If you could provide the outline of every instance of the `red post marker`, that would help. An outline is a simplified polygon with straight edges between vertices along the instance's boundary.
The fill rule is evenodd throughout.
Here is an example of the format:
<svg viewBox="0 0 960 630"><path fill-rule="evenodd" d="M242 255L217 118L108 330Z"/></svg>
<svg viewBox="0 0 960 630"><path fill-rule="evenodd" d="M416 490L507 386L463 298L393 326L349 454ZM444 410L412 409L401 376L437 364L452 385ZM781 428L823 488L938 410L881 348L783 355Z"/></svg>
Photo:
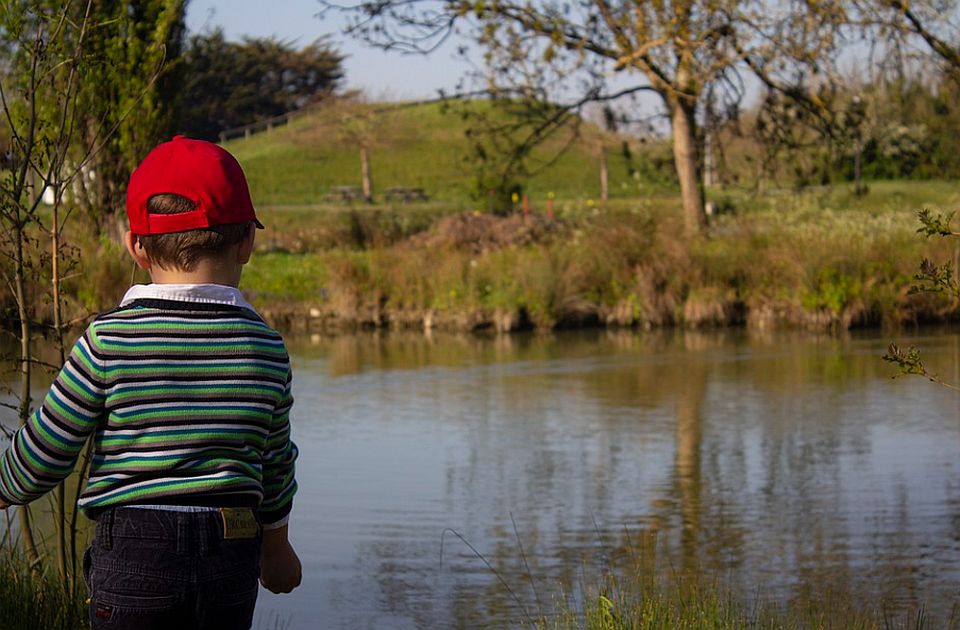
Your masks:
<svg viewBox="0 0 960 630"><path fill-rule="evenodd" d="M523 195L523 211L525 216L530 214L530 212L529 199L527 194Z"/></svg>
<svg viewBox="0 0 960 630"><path fill-rule="evenodd" d="M547 199L547 215L550 220L554 220L554 201L552 197Z"/></svg>

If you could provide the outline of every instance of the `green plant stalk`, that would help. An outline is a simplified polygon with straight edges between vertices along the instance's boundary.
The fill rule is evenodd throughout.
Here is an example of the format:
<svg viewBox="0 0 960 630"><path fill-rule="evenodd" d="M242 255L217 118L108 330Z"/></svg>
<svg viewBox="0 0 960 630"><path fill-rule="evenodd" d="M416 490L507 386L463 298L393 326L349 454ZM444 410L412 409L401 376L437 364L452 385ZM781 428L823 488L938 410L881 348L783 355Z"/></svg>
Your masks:
<svg viewBox="0 0 960 630"><path fill-rule="evenodd" d="M23 426L30 419L30 391L32 372L32 360L30 340L31 331L27 300L27 292L25 280L24 255L23 249L24 227L20 219L20 210L18 206L16 213L15 230L15 285L18 313L20 320L20 397L18 411L19 424ZM32 571L39 575L43 570L32 528L29 506L23 505L18 509L24 534L25 551Z"/></svg>
<svg viewBox="0 0 960 630"><path fill-rule="evenodd" d="M70 588L70 593L75 597L82 582L77 566L78 519L79 510L75 507L79 501L84 479L86 478L93 452L93 440L91 436L87 441L84 451L83 459L78 474L78 479L72 503L73 507L71 514L69 530L70 534L71 581Z"/></svg>
<svg viewBox="0 0 960 630"><path fill-rule="evenodd" d="M53 329L58 352L59 365L64 365L66 357L63 334L60 270L60 248L59 199L53 204L52 215L51 243L52 257L52 275L51 279L53 298ZM66 531L67 522L66 513L65 481L57 485L56 492L57 510L55 520L57 535L57 556L59 572L65 594L72 592L71 584L72 576L68 575L66 555L67 548Z"/></svg>

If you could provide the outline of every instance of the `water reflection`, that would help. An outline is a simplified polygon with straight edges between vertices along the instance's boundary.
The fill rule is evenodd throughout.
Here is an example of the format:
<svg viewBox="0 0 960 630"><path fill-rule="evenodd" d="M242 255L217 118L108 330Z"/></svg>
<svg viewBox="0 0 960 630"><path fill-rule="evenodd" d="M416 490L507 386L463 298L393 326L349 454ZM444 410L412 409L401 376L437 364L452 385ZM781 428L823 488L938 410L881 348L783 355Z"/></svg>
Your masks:
<svg viewBox="0 0 960 630"><path fill-rule="evenodd" d="M732 330L708 333L599 331L573 334L494 337L377 334L291 340L295 371L294 432L302 453L292 531L305 566L304 587L287 598L263 594L258 613L264 628L275 613L297 628L508 627L552 609L562 595L576 596L605 570L641 571L641 577L680 573L716 577L744 598L786 603L831 597L864 608L905 611L924 603L935 621L949 614L960 575L960 396L917 379L890 380L891 368L879 360L889 340L868 334L829 338ZM960 334L942 330L902 342L923 347L926 363L948 380L960 383ZM489 567L446 528L460 533L507 583L507 589Z"/></svg>
<svg viewBox="0 0 960 630"><path fill-rule="evenodd" d="M676 419L674 473L676 490L673 494L679 498L682 517L682 567L689 572L693 572L699 563L699 554L702 480L701 474L702 410L705 397L707 378L706 369L701 363L694 363L687 372L685 385L676 398Z"/></svg>
<svg viewBox="0 0 960 630"><path fill-rule="evenodd" d="M308 590L288 600L264 598L262 609L281 608L302 628L317 610L339 627L505 627L552 608L562 594L576 594L606 569L629 568L639 555L650 561L646 570L715 576L745 597L784 602L831 596L866 607L905 610L923 603L934 617L948 613L960 572L958 564L960 398L917 379L889 381L890 368L879 360L887 340L866 336L812 338L800 335L753 336L745 332L636 334L609 331L567 335L482 338L378 335L309 340L295 346L298 387L297 435L304 457L295 525L308 558ZM958 334L945 331L922 339L927 359L945 377L960 374ZM448 533L440 565L441 534L454 528L485 557L509 588L463 543Z"/></svg>

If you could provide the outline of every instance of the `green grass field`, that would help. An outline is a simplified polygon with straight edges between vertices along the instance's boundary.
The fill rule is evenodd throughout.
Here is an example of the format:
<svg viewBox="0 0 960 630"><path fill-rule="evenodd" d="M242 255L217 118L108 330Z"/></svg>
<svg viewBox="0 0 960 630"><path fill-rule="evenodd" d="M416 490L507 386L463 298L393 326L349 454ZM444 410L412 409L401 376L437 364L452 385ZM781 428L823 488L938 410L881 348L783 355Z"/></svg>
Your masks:
<svg viewBox="0 0 960 630"><path fill-rule="evenodd" d="M374 193L395 186L423 188L432 199L459 210L472 209L478 204L472 200L474 164L470 161L471 145L465 134L466 124L457 110L435 103L382 111L379 105L332 105L292 121L289 125L227 142L224 146L239 158L246 172L255 201L261 205L318 205L332 186L361 185L359 147L349 134L361 124L361 133L369 138ZM538 201L545 200L549 192L564 200L596 199L599 194L600 163L597 142L603 137L607 155L611 197L629 197L653 191L671 190L673 184L661 177L643 178L640 174L650 169L644 154L634 155L629 163L622 150L622 138L602 133L592 124L583 123L581 137L561 154L570 133L562 132L531 153L529 163L532 176L524 183L524 191ZM489 108L489 103L475 103L474 109ZM560 154L555 164L542 168Z"/></svg>

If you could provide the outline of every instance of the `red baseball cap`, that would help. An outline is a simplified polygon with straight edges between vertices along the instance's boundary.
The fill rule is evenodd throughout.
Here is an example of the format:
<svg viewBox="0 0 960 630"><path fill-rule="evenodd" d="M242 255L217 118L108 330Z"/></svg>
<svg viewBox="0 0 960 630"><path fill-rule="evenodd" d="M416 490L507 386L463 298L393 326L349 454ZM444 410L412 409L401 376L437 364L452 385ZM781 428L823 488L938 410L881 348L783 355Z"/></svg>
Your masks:
<svg viewBox="0 0 960 630"><path fill-rule="evenodd" d="M227 151L214 143L177 136L170 141L159 145L151 151L131 175L127 191L126 209L132 233L143 236L179 232L221 225L254 222L258 228L263 228L255 213L245 176L237 160ZM151 197L160 194L176 194L191 200L197 207L192 211L174 214L149 214L146 204Z"/></svg>

